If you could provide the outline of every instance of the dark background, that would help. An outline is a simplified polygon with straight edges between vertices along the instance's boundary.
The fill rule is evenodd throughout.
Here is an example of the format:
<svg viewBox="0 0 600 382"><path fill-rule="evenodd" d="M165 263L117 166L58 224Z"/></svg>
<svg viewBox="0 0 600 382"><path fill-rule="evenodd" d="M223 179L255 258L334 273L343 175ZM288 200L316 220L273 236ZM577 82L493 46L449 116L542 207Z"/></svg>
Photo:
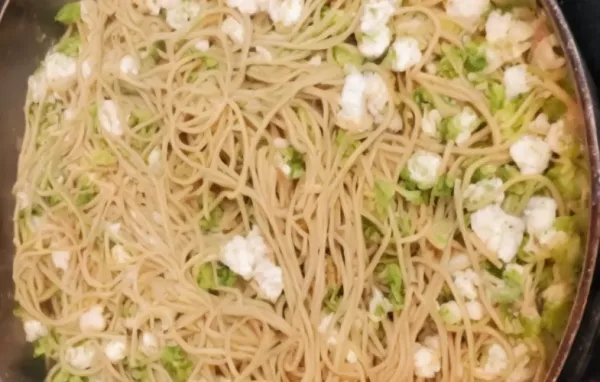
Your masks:
<svg viewBox="0 0 600 382"><path fill-rule="evenodd" d="M583 381L588 382L600 382L600 344L598 344L598 329L600 325L600 266L598 266L590 297L588 301L588 307L581 326L578 337L563 371L560 381L569 382ZM600 87L600 0L558 0L592 76L597 87Z"/></svg>

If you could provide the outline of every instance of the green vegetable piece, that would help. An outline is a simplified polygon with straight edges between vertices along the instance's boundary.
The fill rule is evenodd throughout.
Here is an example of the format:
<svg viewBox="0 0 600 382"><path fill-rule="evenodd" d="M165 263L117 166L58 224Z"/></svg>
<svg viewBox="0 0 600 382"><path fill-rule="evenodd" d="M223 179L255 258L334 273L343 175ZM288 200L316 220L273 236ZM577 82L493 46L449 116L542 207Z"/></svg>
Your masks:
<svg viewBox="0 0 600 382"><path fill-rule="evenodd" d="M337 285L328 287L326 294L323 300L324 309L328 313L332 313L336 312L339 307L339 305L343 296L343 288L339 285Z"/></svg>
<svg viewBox="0 0 600 382"><path fill-rule="evenodd" d="M298 151L294 148L290 146L282 150L281 151L284 162L289 166L290 172L286 175L291 179L298 179L302 177L305 173L305 164L303 155Z"/></svg>
<svg viewBox="0 0 600 382"><path fill-rule="evenodd" d="M193 364L180 346L167 346L162 350L161 357L161 362L173 380L175 382L187 382L190 375L193 369Z"/></svg>
<svg viewBox="0 0 600 382"><path fill-rule="evenodd" d="M44 356L49 356L55 353L58 348L58 344L54 336L54 332L50 332L49 334L45 336L38 339L34 344L34 357L38 358Z"/></svg>
<svg viewBox="0 0 600 382"><path fill-rule="evenodd" d="M343 150L343 158L348 158L356 151L360 144L358 140L352 138L352 136L348 134L343 130L340 129L336 134L335 139L335 143L337 147Z"/></svg>
<svg viewBox="0 0 600 382"><path fill-rule="evenodd" d="M68 3L62 6L55 17L55 21L68 25L73 24L81 20L81 6L80 2L71 2L73 3Z"/></svg>
<svg viewBox="0 0 600 382"><path fill-rule="evenodd" d="M117 163L117 158L107 149L98 149L93 152L91 157L91 161L94 165L101 166L111 166Z"/></svg>
<svg viewBox="0 0 600 382"><path fill-rule="evenodd" d="M376 207L381 214L385 214L389 206L392 202L395 194L395 188L394 184L385 180L379 179L375 180L375 184L374 188Z"/></svg>
<svg viewBox="0 0 600 382"><path fill-rule="evenodd" d="M76 203L78 206L82 206L86 205L92 201L98 194L98 189L95 184L90 181L88 177L84 176L78 181L78 191L76 197Z"/></svg>
<svg viewBox="0 0 600 382"><path fill-rule="evenodd" d="M536 337L540 334L542 327L541 318L539 314L534 307L526 307L522 309L520 316L520 322L523 328L523 335L526 337Z"/></svg>
<svg viewBox="0 0 600 382"><path fill-rule="evenodd" d="M511 304L521 299L524 282L523 270L521 266L517 265L509 265L502 274L503 286L494 288L492 292L492 299L496 302L502 304Z"/></svg>
<svg viewBox="0 0 600 382"><path fill-rule="evenodd" d="M204 263L199 269L196 280L199 287L206 290L213 290L219 287L233 287L237 281L237 275L228 267L220 263L216 265L211 263ZM216 266L216 279L213 269Z"/></svg>
<svg viewBox="0 0 600 382"><path fill-rule="evenodd" d="M426 105L431 105L435 102L434 101L433 97L430 92L425 89L425 88L420 87L416 89L413 92L412 96L414 101L422 108Z"/></svg>
<svg viewBox="0 0 600 382"><path fill-rule="evenodd" d="M546 175L556 186L564 197L568 199L579 199L581 195L581 190L586 188L587 183L585 171L579 168L570 160L562 158L557 162L547 171Z"/></svg>
<svg viewBox="0 0 600 382"><path fill-rule="evenodd" d="M542 327L546 330L558 341L561 339L570 315L574 294L574 289L570 284L564 283L558 283L550 285L542 294L543 304L542 316L541 319Z"/></svg>
<svg viewBox="0 0 600 382"><path fill-rule="evenodd" d="M402 273L398 264L394 263L385 264L379 274L380 279L388 287L388 295L386 296L392 304L395 311L402 309L404 306L404 293L405 293Z"/></svg>
<svg viewBox="0 0 600 382"><path fill-rule="evenodd" d="M440 76L444 78L451 79L458 77L459 73L461 73L463 69L465 60L465 53L455 46L445 43L441 44L441 49L443 56L438 65L437 71Z"/></svg>
<svg viewBox="0 0 600 382"><path fill-rule="evenodd" d="M88 378L86 377L76 376L69 373L63 370L62 370L55 374L51 381L52 382L87 382Z"/></svg>
<svg viewBox="0 0 600 382"><path fill-rule="evenodd" d="M455 301L450 301L445 303L440 306L439 313L445 323L449 325L455 325L461 322L462 320L460 309L458 305Z"/></svg>
<svg viewBox="0 0 600 382"><path fill-rule="evenodd" d="M427 204L428 200L428 195L425 191L419 190L410 190L403 188L399 188L399 192L402 197L410 203L416 205Z"/></svg>
<svg viewBox="0 0 600 382"><path fill-rule="evenodd" d="M199 223L200 229L204 232L212 232L216 230L219 226L221 220L224 214L224 210L221 206L217 206L209 212L207 216L201 216Z"/></svg>
<svg viewBox="0 0 600 382"><path fill-rule="evenodd" d="M516 166L510 165L502 165L498 170L498 175L503 181L505 183L516 177L521 175L519 171ZM524 195L527 190L527 186L525 182L519 182L506 190L506 193L514 194L520 196Z"/></svg>
<svg viewBox="0 0 600 382"><path fill-rule="evenodd" d="M483 45L478 45L472 42L467 44L465 48L466 52L466 56L464 64L464 68L469 72L479 72L486 68L488 64L485 50Z"/></svg>
<svg viewBox="0 0 600 382"><path fill-rule="evenodd" d="M344 43L342 43L333 47L333 57L336 63L342 67L348 64L355 66L361 66L364 62L364 58L356 46Z"/></svg>
<svg viewBox="0 0 600 382"><path fill-rule="evenodd" d="M542 107L542 112L548 116L548 120L552 123L557 121L564 116L567 110L567 106L564 102L553 96L547 99L544 103Z"/></svg>
<svg viewBox="0 0 600 382"><path fill-rule="evenodd" d="M75 36L73 37L69 37L62 40L56 45L56 51L64 54L71 57L75 57L79 55L81 47L81 40L79 36Z"/></svg>
<svg viewBox="0 0 600 382"><path fill-rule="evenodd" d="M478 182L482 180L490 179L496 176L496 173L498 169L498 166L491 164L486 164L482 166L478 168L477 168L472 177L472 181L474 182Z"/></svg>
<svg viewBox="0 0 600 382"><path fill-rule="evenodd" d="M459 143L469 138L471 133L476 130L481 122L476 113L469 108L466 108L458 114L454 116L442 119L440 130L441 138L446 141L456 141Z"/></svg>
<svg viewBox="0 0 600 382"><path fill-rule="evenodd" d="M489 100L492 112L496 112L500 110L504 107L506 99L506 90L504 86L498 83L494 82L490 82L486 91L486 95Z"/></svg>
<svg viewBox="0 0 600 382"><path fill-rule="evenodd" d="M431 196L436 197L449 197L453 195L455 179L451 178L445 174L440 176L436 184L431 192Z"/></svg>

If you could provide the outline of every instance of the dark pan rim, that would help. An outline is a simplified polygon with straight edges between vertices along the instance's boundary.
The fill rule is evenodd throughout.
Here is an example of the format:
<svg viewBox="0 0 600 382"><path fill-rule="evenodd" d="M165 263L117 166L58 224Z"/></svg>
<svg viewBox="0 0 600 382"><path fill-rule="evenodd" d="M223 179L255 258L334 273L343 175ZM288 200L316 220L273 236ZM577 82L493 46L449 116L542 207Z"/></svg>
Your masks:
<svg viewBox="0 0 600 382"><path fill-rule="evenodd" d="M590 164L591 180L591 188L590 223L587 244L579 284L570 318L561 341L546 377L546 381L556 381L560 374L572 347L582 320L594 275L600 237L600 155L597 137L599 115L595 88L567 22L556 0L540 0L548 16L552 22L561 43L573 78L576 84L576 91L584 119L588 158Z"/></svg>

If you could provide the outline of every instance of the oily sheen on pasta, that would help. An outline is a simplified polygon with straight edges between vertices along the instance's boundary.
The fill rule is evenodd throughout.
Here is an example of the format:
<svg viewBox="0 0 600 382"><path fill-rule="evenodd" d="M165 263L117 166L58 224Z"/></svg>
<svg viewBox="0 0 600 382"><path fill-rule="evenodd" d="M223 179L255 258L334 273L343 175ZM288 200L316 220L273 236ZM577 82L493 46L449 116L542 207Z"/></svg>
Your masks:
<svg viewBox="0 0 600 382"><path fill-rule="evenodd" d="M480 381L485 380L542 381L569 317L586 241L590 184L576 96L559 45L542 10L529 1L443 0L85 0L64 5L55 18L67 28L30 78L25 108L26 127L14 190L17 201L14 222L16 252L14 264L16 310L36 356L45 357L51 382L112 381Z"/></svg>

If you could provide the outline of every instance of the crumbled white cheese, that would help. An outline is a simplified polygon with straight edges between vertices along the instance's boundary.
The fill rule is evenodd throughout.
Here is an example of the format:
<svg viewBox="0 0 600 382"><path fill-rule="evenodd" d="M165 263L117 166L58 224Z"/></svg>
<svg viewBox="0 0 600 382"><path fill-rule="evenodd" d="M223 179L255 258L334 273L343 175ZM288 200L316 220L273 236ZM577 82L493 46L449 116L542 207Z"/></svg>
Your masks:
<svg viewBox="0 0 600 382"><path fill-rule="evenodd" d="M469 107L464 107L459 114L456 115L453 119L455 122L454 128L458 129L458 133L454 139L457 144L460 145L466 142L470 138L473 131L477 125L478 117L476 113Z"/></svg>
<svg viewBox="0 0 600 382"><path fill-rule="evenodd" d="M438 178L438 173L442 164L442 159L438 154L429 152L422 150L418 150L408 159L407 168L411 179L423 189L430 188L434 186Z"/></svg>
<svg viewBox="0 0 600 382"><path fill-rule="evenodd" d="M156 336L149 332L143 332L140 345L140 351L144 354L148 356L153 356L157 354L159 350L159 344Z"/></svg>
<svg viewBox="0 0 600 382"><path fill-rule="evenodd" d="M263 1L259 0L226 0L227 7L236 8L242 13L252 15L262 10L262 5Z"/></svg>
<svg viewBox="0 0 600 382"><path fill-rule="evenodd" d="M24 325L24 329L26 336L26 341L33 342L43 337L48 336L49 332L46 326L43 325L40 321L34 320L26 320L23 325Z"/></svg>
<svg viewBox="0 0 600 382"><path fill-rule="evenodd" d="M540 236L553 227L557 211L557 204L555 200L550 197L535 196L530 199L525 208L524 213L524 217L528 233L534 236Z"/></svg>
<svg viewBox="0 0 600 382"><path fill-rule="evenodd" d="M448 15L455 17L472 20L477 19L483 15L490 7L490 0L449 0L447 3L446 10Z"/></svg>
<svg viewBox="0 0 600 382"><path fill-rule="evenodd" d="M462 314L459 306L457 302L453 300L440 304L439 311L445 323L452 325L455 325L462 321Z"/></svg>
<svg viewBox="0 0 600 382"><path fill-rule="evenodd" d="M166 17L166 21L169 26L174 29L178 30L186 28L190 26L192 21L200 14L201 8L200 4L194 0L185 0L178 3L177 6L173 7L167 9Z"/></svg>
<svg viewBox="0 0 600 382"><path fill-rule="evenodd" d="M351 70L349 74L346 76L340 99L340 103L341 109L338 114L338 118L341 122L340 127L353 131L361 132L366 130L371 126L364 122L366 111L366 88L367 84L363 75L356 70Z"/></svg>
<svg viewBox="0 0 600 382"><path fill-rule="evenodd" d="M385 26L366 34L362 35L360 39L358 44L358 48L361 54L366 57L373 59L380 57L387 49L390 44L392 37L391 29Z"/></svg>
<svg viewBox="0 0 600 382"><path fill-rule="evenodd" d="M354 351L350 350L349 350L346 357L346 361L351 364L355 364L358 360L356 355Z"/></svg>
<svg viewBox="0 0 600 382"><path fill-rule="evenodd" d="M525 65L521 64L510 67L505 70L503 80L506 91L506 97L509 99L515 98L517 96L528 92L532 89L529 83L527 68Z"/></svg>
<svg viewBox="0 0 600 382"><path fill-rule="evenodd" d="M525 227L523 220L517 217L507 214L498 204L493 204L484 207L473 213L471 217L471 225L473 230L479 239L483 242L487 249L495 253L504 263L509 263L517 253L523 238Z"/></svg>
<svg viewBox="0 0 600 382"><path fill-rule="evenodd" d="M301 18L304 5L304 0L270 0L267 7L267 11L273 23L277 24L281 24L287 27L289 27L297 23Z"/></svg>
<svg viewBox="0 0 600 382"><path fill-rule="evenodd" d="M286 139L278 137L273 138L273 142L274 146L278 149L285 149L289 147L289 143Z"/></svg>
<svg viewBox="0 0 600 382"><path fill-rule="evenodd" d="M149 153L148 158L148 163L149 167L153 173L157 174L161 172L162 167L161 160L161 149L158 147L156 147Z"/></svg>
<svg viewBox="0 0 600 382"><path fill-rule="evenodd" d="M505 350L498 344L494 343L489 347L487 357L486 363L483 367L483 372L490 374L498 374L505 370L508 365L508 357Z"/></svg>
<svg viewBox="0 0 600 382"><path fill-rule="evenodd" d="M138 75L139 73L139 65L137 61L134 57L130 55L126 55L121 59L120 64L120 69L121 73L127 75L131 74L134 75Z"/></svg>
<svg viewBox="0 0 600 382"><path fill-rule="evenodd" d="M43 101L45 96L48 92L48 85L44 71L39 70L28 78L28 88L30 97L33 102L38 103Z"/></svg>
<svg viewBox="0 0 600 382"><path fill-rule="evenodd" d="M491 43L496 43L500 41L505 40L508 36L512 23L513 19L511 13L503 13L496 10L491 12L485 24L486 36L487 41Z"/></svg>
<svg viewBox="0 0 600 382"><path fill-rule="evenodd" d="M117 136L121 136L123 133L123 129L121 125L121 120L119 116L118 106L114 101L110 100L104 100L101 104L99 109L98 116L101 127L108 133Z"/></svg>
<svg viewBox="0 0 600 382"><path fill-rule="evenodd" d="M434 378L437 373L441 370L440 354L438 350L418 343L417 342L413 356L414 367L416 376L422 378Z"/></svg>
<svg viewBox="0 0 600 382"><path fill-rule="evenodd" d="M120 231L121 225L120 223L108 223L107 225L107 229L112 235L116 236L118 235Z"/></svg>
<svg viewBox="0 0 600 382"><path fill-rule="evenodd" d="M369 33L386 25L395 11L394 2L393 0L373 0L365 3L363 13L361 17L360 30L364 33Z"/></svg>
<svg viewBox="0 0 600 382"><path fill-rule="evenodd" d="M223 22L221 26L221 31L226 35L230 37L234 42L238 44L242 44L244 40L244 28L242 24L237 20L231 16L228 16Z"/></svg>
<svg viewBox="0 0 600 382"><path fill-rule="evenodd" d="M256 281L263 296L272 302L275 302L281 294L283 290L283 285L282 272L281 268L272 263L272 262L264 257L257 262L253 273L253 277Z"/></svg>
<svg viewBox="0 0 600 382"><path fill-rule="evenodd" d="M117 263L122 265L127 263L131 260L131 256L127 250L121 245L114 245L111 250L111 254L114 259Z"/></svg>
<svg viewBox="0 0 600 382"><path fill-rule="evenodd" d="M392 46L394 57L392 64L392 69L397 72L404 72L418 64L422 58L422 54L417 40L411 37L404 37L396 39Z"/></svg>
<svg viewBox="0 0 600 382"><path fill-rule="evenodd" d="M320 66L322 63L322 58L320 55L316 55L312 57L311 57L309 61L308 62L309 65L314 66Z"/></svg>
<svg viewBox="0 0 600 382"><path fill-rule="evenodd" d="M542 174L548 166L551 158L551 150L549 145L545 141L538 137L534 136L526 135L511 145L509 151L512 158L519 168L522 174L527 175Z"/></svg>
<svg viewBox="0 0 600 382"><path fill-rule="evenodd" d="M322 318L317 331L321 334L329 334L328 341L328 345L336 345L337 341L338 331L333 321L334 315L331 313L326 315Z"/></svg>
<svg viewBox="0 0 600 382"><path fill-rule="evenodd" d="M502 179L498 178L493 178L489 179L484 179L476 183L469 185L465 191L464 195L465 203L471 205L477 204L484 200L487 196L495 192L503 187L503 183ZM497 203L502 203L505 197L504 192L500 192L496 197L494 201Z"/></svg>
<svg viewBox="0 0 600 382"><path fill-rule="evenodd" d="M468 314L470 319L474 321L478 321L482 319L484 316L484 310L483 306L480 302L476 300L471 300L473 301L467 301L465 304Z"/></svg>
<svg viewBox="0 0 600 382"><path fill-rule="evenodd" d="M470 267L471 265L469 258L466 254L462 253L459 253L452 255L448 263L448 270L451 272L459 271L464 270Z"/></svg>
<svg viewBox="0 0 600 382"><path fill-rule="evenodd" d="M89 369L92 365L96 354L96 350L93 345L87 343L76 347L71 347L66 350L65 355L66 360L73 368L81 370Z"/></svg>
<svg viewBox="0 0 600 382"><path fill-rule="evenodd" d="M552 151L558 154L564 153L568 149L572 142L572 139L566 131L564 120L560 120L550 125L548 133L546 137L546 141L548 145Z"/></svg>
<svg viewBox="0 0 600 382"><path fill-rule="evenodd" d="M429 110L424 113L421 126L424 133L429 136L435 138L440 138L440 134L439 129L442 119L441 113L436 109Z"/></svg>
<svg viewBox="0 0 600 382"><path fill-rule="evenodd" d="M105 319L103 315L104 308L99 305L95 305L81 315L79 321L79 327L82 332L95 331L104 331L106 324Z"/></svg>
<svg viewBox="0 0 600 382"><path fill-rule="evenodd" d="M365 89L365 93L367 105L367 109L374 119L375 123L381 123L384 117L383 112L390 99L390 97L387 84L379 74L374 72L368 72L364 74L364 79L366 83Z"/></svg>
<svg viewBox="0 0 600 382"><path fill-rule="evenodd" d="M544 113L540 113L529 125L529 130L530 130L536 133L543 134L548 134L551 125L549 121L548 115Z"/></svg>
<svg viewBox="0 0 600 382"><path fill-rule="evenodd" d="M156 16L160 14L161 9L161 5L160 5L158 0L145 0L145 5L147 9L149 14Z"/></svg>
<svg viewBox="0 0 600 382"><path fill-rule="evenodd" d="M388 299L384 297L383 293L377 288L373 288L372 292L372 296L369 305L369 318L374 322L380 322L386 314L392 311L393 307L391 303Z"/></svg>
<svg viewBox="0 0 600 382"><path fill-rule="evenodd" d="M268 251L268 248L263 238L258 230L258 227L254 227L247 236L246 238L238 235L232 238L223 248L221 253L220 260L234 272L247 280L251 279L254 275L255 268L259 261L265 257Z"/></svg>
<svg viewBox="0 0 600 382"><path fill-rule="evenodd" d="M210 43L209 40L205 39L199 39L194 45L195 49L201 52L206 52L208 51L210 47Z"/></svg>
<svg viewBox="0 0 600 382"><path fill-rule="evenodd" d="M77 60L74 58L61 53L56 52L50 54L46 57L45 64L46 79L51 83L61 81L69 80L75 78L77 74Z"/></svg>
<svg viewBox="0 0 600 382"><path fill-rule="evenodd" d="M477 287L480 283L479 276L471 269L469 268L463 271L456 271L452 273L454 283L460 294L469 300L473 300L477 298Z"/></svg>
<svg viewBox="0 0 600 382"><path fill-rule="evenodd" d="M53 251L51 255L52 261L55 267L64 271L68 270L71 253L69 252L71 251L63 250L56 250L58 251Z"/></svg>
<svg viewBox="0 0 600 382"><path fill-rule="evenodd" d="M112 363L116 363L122 361L126 356L127 351L127 347L124 337L123 339L113 340L106 344L104 348L104 352L107 357Z"/></svg>

